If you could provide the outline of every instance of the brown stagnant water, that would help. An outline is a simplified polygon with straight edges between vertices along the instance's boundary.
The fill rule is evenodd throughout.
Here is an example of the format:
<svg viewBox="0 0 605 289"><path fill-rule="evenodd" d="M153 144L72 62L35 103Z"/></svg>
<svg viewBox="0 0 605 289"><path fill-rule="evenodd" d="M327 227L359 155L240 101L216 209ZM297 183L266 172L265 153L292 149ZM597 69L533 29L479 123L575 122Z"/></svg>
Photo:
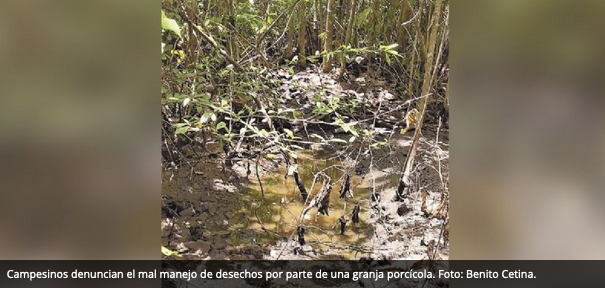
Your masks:
<svg viewBox="0 0 605 289"><path fill-rule="evenodd" d="M339 198L339 191L343 181L343 165L338 159L328 159L329 154L324 152L311 154L311 151L298 151L298 170L301 178L309 194L309 203L322 187L323 177L318 177L313 185L314 173L327 168L324 173L332 179L333 186L330 198L329 215L318 215L316 206L306 213L304 223L307 229L305 236L306 241L315 249L330 249L330 254L339 255L347 259L355 258L357 250L349 249L350 245L362 246L368 243L372 232L372 226L368 224L366 215L369 205L369 197L371 190L367 178L363 179L351 170L351 189L354 196L348 200ZM257 182L252 182L243 190L240 206L233 219L233 229L251 229L258 232L256 242L275 244L277 240L284 239L274 234L264 232L259 219L267 230L286 237L292 236L298 226L301 213L308 205L303 202L293 177L284 178L287 169L282 165L277 169L261 178L264 192L264 204L260 187ZM351 214L354 207L358 202L361 207L359 224L353 224L351 220ZM348 220L344 235L340 235L340 223L338 219L344 214Z"/></svg>
<svg viewBox="0 0 605 289"><path fill-rule="evenodd" d="M278 249L277 243L293 236L302 210L306 207L292 176L285 179L286 166L282 164L270 172L263 172L261 176L264 192L264 202L258 182L253 174L239 191L236 198L230 194L220 194L214 195L215 200L208 204L207 218L199 219L195 216L187 221L192 226L202 225L205 231L203 235L210 239L214 236L225 240L228 249L256 244L266 249ZM350 246L371 248L370 240L373 233L373 225L368 223L368 210L370 210L370 195L374 185L378 191L392 185L396 178L378 178L374 181L370 172L363 179L350 168L352 198L346 201L339 198L339 191L342 184L343 163L334 157L334 152L311 150L297 150L300 176L309 194L309 202L322 187L323 177L318 177L314 186L313 181L314 173L327 168L324 172L332 179L333 187L330 197L329 216L317 215L317 207L313 208L306 213L304 224L307 229L305 236L306 241L314 249L330 249L324 254L347 259L357 259L359 251ZM163 193L170 195L181 201L198 202L207 186L217 179L226 178L219 164L201 163L196 166L194 179L189 179L189 170L181 170L173 178L168 170L163 172ZM351 212L357 203L361 205L360 223L355 225L351 222ZM338 220L344 214L348 220L344 236L340 234L340 224ZM277 234L268 233L263 230L258 219L263 223L266 229ZM228 222L224 222L224 217L228 217Z"/></svg>

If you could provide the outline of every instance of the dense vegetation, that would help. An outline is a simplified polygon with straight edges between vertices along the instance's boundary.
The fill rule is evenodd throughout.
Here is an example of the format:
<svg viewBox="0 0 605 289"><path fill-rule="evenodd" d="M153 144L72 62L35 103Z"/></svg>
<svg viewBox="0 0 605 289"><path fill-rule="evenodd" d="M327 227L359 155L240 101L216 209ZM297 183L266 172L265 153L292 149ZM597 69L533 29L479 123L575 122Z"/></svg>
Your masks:
<svg viewBox="0 0 605 289"><path fill-rule="evenodd" d="M443 151L443 142L447 140L449 106L448 91L448 4L442 0L224 0L220 1L162 0L162 149L165 172L186 171L189 179L195 183L196 170L210 159L219 159L225 173L242 164L249 181L257 181L264 201L266 192L263 179L271 170L265 162L286 168L286 177L292 176L304 207L289 236L267 229L254 210L263 231L281 241L296 240L303 247L305 215L313 206L327 215L331 188L339 189L341 198L352 199L352 175L360 175L360 184L368 173L378 168L379 157L397 167L388 173L398 175L392 199L380 198L381 191L373 184L371 200L355 200L340 218L340 230L346 230L346 224L358 218L360 204L380 207L380 202L393 203L399 216L405 216L405 211L421 210L427 219L442 219L439 238L431 241L428 257L435 259L439 246L444 247L447 231L447 158L431 150ZM337 169L338 175L313 166L310 177L299 172L299 154L318 148L330 151L329 159L338 160L329 169ZM429 163L422 150L437 156L433 168L436 174L426 173L439 183L437 205L427 207L427 197L417 162ZM164 217L179 218L186 207L164 199ZM396 139L408 140L404 150L396 145ZM174 242L163 242L168 251L177 248Z"/></svg>

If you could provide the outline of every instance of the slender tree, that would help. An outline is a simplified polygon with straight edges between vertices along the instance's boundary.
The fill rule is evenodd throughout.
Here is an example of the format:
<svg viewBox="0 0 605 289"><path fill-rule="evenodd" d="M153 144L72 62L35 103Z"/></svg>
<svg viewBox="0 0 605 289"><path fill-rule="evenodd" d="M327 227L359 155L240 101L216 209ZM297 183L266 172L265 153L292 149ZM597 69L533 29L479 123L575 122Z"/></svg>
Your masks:
<svg viewBox="0 0 605 289"><path fill-rule="evenodd" d="M306 42L306 0L301 0L301 5L299 8L299 36L298 40L299 50L299 65L304 66L306 65L306 48L305 50Z"/></svg>
<svg viewBox="0 0 605 289"><path fill-rule="evenodd" d="M408 71L409 71L408 82L407 94L411 96L415 94L417 86L416 70L417 68L417 59L420 55L422 53L418 51L418 47L420 42L420 33L421 23L420 19L422 19L423 15L424 0L419 1L418 15L415 21L414 26L415 36L413 42L412 49L411 53L412 53Z"/></svg>
<svg viewBox="0 0 605 289"><path fill-rule="evenodd" d="M287 45L285 50L285 54L284 56L288 59L292 56L294 43L294 14L293 16L294 12L295 5L291 5L289 9L289 19L287 23Z"/></svg>
<svg viewBox="0 0 605 289"><path fill-rule="evenodd" d="M345 46L349 45L351 42L351 36L354 24L356 5L357 7L357 0L352 0L352 2L349 13L348 18L346 29L345 36L343 44ZM346 56L343 52L340 56L340 63L341 65L339 71L339 77L340 79L343 75L345 71L346 67L346 60L345 58Z"/></svg>
<svg viewBox="0 0 605 289"><path fill-rule="evenodd" d="M334 16L335 8L334 10L335 0L329 0L327 8L327 17L325 35L325 43L324 47L326 55L324 56L323 69L323 73L327 73L331 71L331 61L332 57L330 53L332 52L333 33L334 29L333 24L334 20Z"/></svg>
<svg viewBox="0 0 605 289"><path fill-rule="evenodd" d="M316 41L314 41L317 45L316 49L321 50L321 42L319 39L319 33L321 25L320 22L320 10L319 5L320 7L320 1L318 0L313 0L313 33L314 33L313 37L315 37Z"/></svg>
<svg viewBox="0 0 605 289"><path fill-rule="evenodd" d="M376 44L377 33L378 27L378 14L380 7L380 0L374 0L372 4L371 13L371 19L370 17L372 27L368 36L369 46L373 48Z"/></svg>
<svg viewBox="0 0 605 289"><path fill-rule="evenodd" d="M425 48L426 59L424 63L424 74L421 97L422 95L424 97L419 100L418 106L420 109L420 115L414 135L411 147L404 163L404 172L399 182L397 193L398 199L402 199L406 195L412 179L410 177L417 153L422 126L429 101L429 94L432 84L432 70L437 41L442 6L443 0L435 0L435 7L430 20L429 33L428 39Z"/></svg>
<svg viewBox="0 0 605 289"><path fill-rule="evenodd" d="M399 45L398 47L400 52L404 51L407 45L408 37L408 31L404 26L407 21L409 21L411 14L411 9L410 5L407 0L401 0L401 11L397 22L396 31L397 42Z"/></svg>

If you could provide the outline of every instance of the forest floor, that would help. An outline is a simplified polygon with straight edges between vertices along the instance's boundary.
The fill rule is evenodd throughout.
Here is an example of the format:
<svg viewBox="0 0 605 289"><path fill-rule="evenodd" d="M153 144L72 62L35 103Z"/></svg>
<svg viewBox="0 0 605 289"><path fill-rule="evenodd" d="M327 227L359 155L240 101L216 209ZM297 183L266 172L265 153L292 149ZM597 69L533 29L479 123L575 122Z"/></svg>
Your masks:
<svg viewBox="0 0 605 289"><path fill-rule="evenodd" d="M449 259L448 231L446 227L447 214L428 214L445 199L448 208L449 150L449 128L435 117L424 125L413 175L415 184L410 194L401 201L394 200L405 157L411 143L413 132L400 135L402 111L391 109L406 106L406 101L394 95L394 84L374 76L353 77L346 82L336 81L334 74L322 74L312 69L294 73L284 70L270 72L279 82L279 89L287 105L305 115L313 111L312 103L308 101L319 90L352 98L377 100L367 106L368 111L376 111L381 117L373 120L374 130L388 140L387 145L368 149L357 143L347 143L351 136L341 131L328 131L322 126L305 126L293 124L294 134L319 134L327 138L342 138L346 143L327 146L311 145L298 152L301 160L301 175L310 188L313 173L332 164L346 153L357 155L352 183L355 198L348 204L335 196L330 206L330 216L315 216L314 210L309 214L307 243L301 247L295 239L293 219L302 210L296 197L298 190L292 178L284 179L287 164L281 155L261 159L258 164L258 175L263 183L263 188L259 189L255 160L240 159L228 164L219 143L205 142L196 160L175 170L168 166L163 170L162 199L162 245L178 253L178 259L353 259L394 260ZM349 221L346 234L340 235L337 218L351 210L355 202L361 205L361 223L355 226ZM310 190L312 196L318 190ZM342 176L335 174L334 180Z"/></svg>

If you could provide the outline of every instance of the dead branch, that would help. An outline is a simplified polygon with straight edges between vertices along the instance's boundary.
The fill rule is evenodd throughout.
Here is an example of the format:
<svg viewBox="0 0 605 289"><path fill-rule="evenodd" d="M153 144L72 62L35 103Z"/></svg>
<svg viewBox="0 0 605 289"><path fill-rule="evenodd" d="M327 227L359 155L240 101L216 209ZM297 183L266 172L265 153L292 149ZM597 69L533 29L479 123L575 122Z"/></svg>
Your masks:
<svg viewBox="0 0 605 289"><path fill-rule="evenodd" d="M225 49L222 48L214 39L211 35L204 32L198 26L194 24L190 21L188 21L190 27L192 27L196 32L198 34L207 41L216 49L217 49L222 56L239 71L243 71L244 69L241 65L228 54Z"/></svg>
<svg viewBox="0 0 605 289"><path fill-rule="evenodd" d="M304 203L305 202L306 202L308 197L308 193L305 188L303 183L299 175L298 169L298 165L297 164L293 164L293 170L292 174L294 178L296 184L300 192L301 197Z"/></svg>
<svg viewBox="0 0 605 289"><path fill-rule="evenodd" d="M340 234L343 236L346 228L346 224L348 221L345 216L346 215L342 215L338 220L340 223Z"/></svg>
<svg viewBox="0 0 605 289"><path fill-rule="evenodd" d="M302 211L301 216L301 221L308 211L312 208L316 206L319 214L328 215L329 203L330 199L330 195L332 188L330 181L330 177L324 176L324 181L322 186L318 194L314 197L306 208Z"/></svg>
<svg viewBox="0 0 605 289"><path fill-rule="evenodd" d="M441 214L447 202L447 195L443 192L442 195L441 200L438 206L433 210L429 210L426 203L428 194L426 191L423 191L421 196L422 200L421 206L421 210L427 218L432 219L432 218L444 216L444 214Z"/></svg>
<svg viewBox="0 0 605 289"><path fill-rule="evenodd" d="M358 224L360 220L359 217L360 208L360 204L356 204L352 211L351 218L354 224Z"/></svg>
<svg viewBox="0 0 605 289"><path fill-rule="evenodd" d="M321 214L328 216L329 214L330 192L331 194L332 186L328 177L324 181L323 187L316 197L318 205L318 213Z"/></svg>
<svg viewBox="0 0 605 289"><path fill-rule="evenodd" d="M346 171L345 176L339 194L339 198L343 199L344 198L348 199L348 197L347 193L349 193L351 192L350 187L350 173Z"/></svg>

